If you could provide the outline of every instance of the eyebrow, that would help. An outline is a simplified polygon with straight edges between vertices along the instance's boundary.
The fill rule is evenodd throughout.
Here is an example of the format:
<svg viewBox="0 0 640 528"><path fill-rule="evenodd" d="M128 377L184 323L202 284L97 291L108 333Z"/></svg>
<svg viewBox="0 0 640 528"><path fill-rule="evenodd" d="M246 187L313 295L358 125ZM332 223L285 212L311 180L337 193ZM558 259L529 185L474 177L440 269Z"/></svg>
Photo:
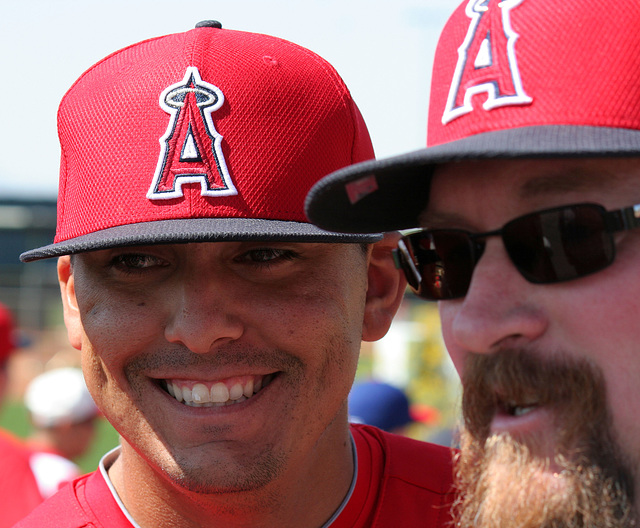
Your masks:
<svg viewBox="0 0 640 528"><path fill-rule="evenodd" d="M582 167L578 167L568 170L559 170L555 173L532 177L522 185L519 191L519 198L525 198L536 196L547 195L579 191L590 191L600 189L605 182L610 183L617 178L617 174L604 170L594 170Z"/></svg>
<svg viewBox="0 0 640 528"><path fill-rule="evenodd" d="M574 192L600 190L605 183L611 183L618 178L618 175L611 171L599 169L597 170L584 167L559 168L552 172L547 171L543 174L531 176L518 190L518 198L523 199L534 197ZM449 226L455 224L463 224L466 220L462 214L453 211L447 212L432 211L427 208L418 218L420 226L432 228L436 228L440 225Z"/></svg>
<svg viewBox="0 0 640 528"><path fill-rule="evenodd" d="M435 212L427 210L422 212L418 219L419 226L431 228L436 228L440 225L444 225L448 226L461 223L465 220L461 214L454 212Z"/></svg>

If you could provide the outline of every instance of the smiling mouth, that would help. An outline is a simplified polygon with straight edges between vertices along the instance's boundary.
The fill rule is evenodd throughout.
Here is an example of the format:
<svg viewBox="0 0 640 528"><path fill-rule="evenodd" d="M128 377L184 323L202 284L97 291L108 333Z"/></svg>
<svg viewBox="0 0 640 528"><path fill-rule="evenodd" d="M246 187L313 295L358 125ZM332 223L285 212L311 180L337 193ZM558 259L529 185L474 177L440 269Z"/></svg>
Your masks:
<svg viewBox="0 0 640 528"><path fill-rule="evenodd" d="M176 379L166 379L161 381L160 385L165 391L179 402L191 407L219 407L237 404L248 400L268 386L278 374L277 373L266 375L242 376L215 382L192 381Z"/></svg>

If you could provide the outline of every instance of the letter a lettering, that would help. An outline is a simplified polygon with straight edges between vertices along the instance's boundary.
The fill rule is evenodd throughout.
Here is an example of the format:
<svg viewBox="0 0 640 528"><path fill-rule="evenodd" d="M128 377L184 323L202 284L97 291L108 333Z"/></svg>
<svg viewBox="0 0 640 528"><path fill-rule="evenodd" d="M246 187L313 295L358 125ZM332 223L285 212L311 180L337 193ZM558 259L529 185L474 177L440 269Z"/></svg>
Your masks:
<svg viewBox="0 0 640 528"><path fill-rule="evenodd" d="M152 200L165 200L183 197L182 184L187 183L200 183L201 195L210 197L235 195L237 192L227 168L221 147L222 136L216 131L211 114L222 106L224 99L223 93L215 86L202 80L197 68L189 66L182 81L166 88L160 96L159 105L171 116L167 130L160 140L161 150L155 173L147 197Z"/></svg>
<svg viewBox="0 0 640 528"><path fill-rule="evenodd" d="M512 30L510 22L510 10L526 0L469 0L465 12L471 21L465 40L458 49L458 59L442 120L443 125L474 110L472 100L473 96L483 92L487 94L487 99L482 106L486 110L502 106L528 104L533 100L524 92L516 59L515 44L519 35Z"/></svg>

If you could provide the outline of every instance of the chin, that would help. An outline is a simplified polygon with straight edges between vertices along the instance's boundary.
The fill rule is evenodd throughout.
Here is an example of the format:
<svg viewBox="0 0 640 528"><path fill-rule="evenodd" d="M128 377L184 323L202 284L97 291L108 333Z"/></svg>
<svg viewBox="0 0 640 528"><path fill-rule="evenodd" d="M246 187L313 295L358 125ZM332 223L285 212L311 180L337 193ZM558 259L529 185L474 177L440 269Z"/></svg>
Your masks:
<svg viewBox="0 0 640 528"><path fill-rule="evenodd" d="M619 528L636 526L636 517L629 493L629 486L620 480L620 475L613 476L608 468L604 469L587 457L574 453L570 456L557 454L551 459L534 455L526 445L507 435L493 435L481 443L463 431L461 451L456 467L456 479L460 495L456 505L457 527L504 528L516 526L520 528L581 528L589 526L604 528Z"/></svg>

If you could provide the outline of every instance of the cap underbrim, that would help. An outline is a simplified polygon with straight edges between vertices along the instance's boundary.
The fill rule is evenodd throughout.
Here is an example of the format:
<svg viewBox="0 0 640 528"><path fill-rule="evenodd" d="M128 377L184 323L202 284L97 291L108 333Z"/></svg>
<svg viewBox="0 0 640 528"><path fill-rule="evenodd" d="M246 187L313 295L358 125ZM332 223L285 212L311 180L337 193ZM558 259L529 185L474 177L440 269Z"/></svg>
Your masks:
<svg viewBox="0 0 640 528"><path fill-rule="evenodd" d="M305 210L310 221L323 229L345 233L371 233L413 228L419 225L418 217L428 203L430 182L433 171L439 164L468 160L615 156L640 156L640 131L631 129L561 125L531 126L483 133L447 143L380 160L372 160L349 166L333 173L321 180L312 187L306 199Z"/></svg>
<svg viewBox="0 0 640 528"><path fill-rule="evenodd" d="M21 261L25 262L71 254L117 247L140 245L185 243L198 242L225 242L253 240L340 243L371 243L381 239L382 235L378 233L364 234L348 234L325 231L309 223L288 221L238 218L203 218L201 219L178 219L139 223L119 226L102 230L28 251L20 255Z"/></svg>

